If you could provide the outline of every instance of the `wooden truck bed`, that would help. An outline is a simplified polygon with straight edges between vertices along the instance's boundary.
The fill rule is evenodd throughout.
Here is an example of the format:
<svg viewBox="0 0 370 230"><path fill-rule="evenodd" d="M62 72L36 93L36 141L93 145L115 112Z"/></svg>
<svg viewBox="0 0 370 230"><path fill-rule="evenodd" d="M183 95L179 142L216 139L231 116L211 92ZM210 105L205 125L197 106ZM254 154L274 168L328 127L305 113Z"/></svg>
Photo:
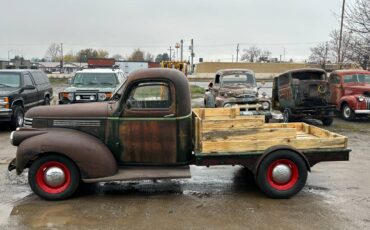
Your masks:
<svg viewBox="0 0 370 230"><path fill-rule="evenodd" d="M197 108L193 110L193 129L194 133L193 140L195 155L228 155L245 153L262 152L270 147L280 145L287 145L302 150L320 149L324 151L327 149L345 149L347 146L347 137L302 122L292 123L265 123L264 116L240 116L239 108L224 108L220 109L206 108Z"/></svg>

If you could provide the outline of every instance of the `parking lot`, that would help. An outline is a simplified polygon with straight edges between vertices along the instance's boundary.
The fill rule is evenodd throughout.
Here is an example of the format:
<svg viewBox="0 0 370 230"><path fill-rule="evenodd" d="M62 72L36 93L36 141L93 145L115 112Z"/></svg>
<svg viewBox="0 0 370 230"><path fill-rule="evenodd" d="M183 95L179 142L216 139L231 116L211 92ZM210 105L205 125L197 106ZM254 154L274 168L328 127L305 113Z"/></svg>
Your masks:
<svg viewBox="0 0 370 230"><path fill-rule="evenodd" d="M370 120L351 122L335 119L334 123L329 129L349 137L349 146L352 150L349 162L335 162L321 163L313 167L305 187L302 192L290 199L284 200L275 200L267 198L259 191L248 171L241 166L191 167L192 179L136 182L103 183L83 188L79 194L70 200L55 202L44 201L32 193L27 182L27 172L17 177L14 171L7 173L7 164L14 156L16 148L10 145L9 140L10 130L1 126L0 133L0 224L3 229L54 228L86 229L95 228L137 228L172 229L175 225L185 229L202 229L206 228L221 229L254 229L260 227L282 229L292 229L298 227L302 229L363 229L370 228L370 182L368 178L370 165L369 146ZM307 121L313 124L320 125L314 121ZM56 92L63 87L58 86Z"/></svg>

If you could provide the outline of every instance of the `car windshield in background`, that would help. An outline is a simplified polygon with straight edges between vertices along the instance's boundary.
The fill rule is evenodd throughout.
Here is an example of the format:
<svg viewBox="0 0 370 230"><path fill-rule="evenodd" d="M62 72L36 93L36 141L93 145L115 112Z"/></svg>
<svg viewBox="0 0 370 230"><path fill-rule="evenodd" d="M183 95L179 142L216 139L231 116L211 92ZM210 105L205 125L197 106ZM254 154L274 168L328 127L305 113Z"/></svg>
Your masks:
<svg viewBox="0 0 370 230"><path fill-rule="evenodd" d="M73 85L78 86L98 86L115 87L118 82L117 81L115 73L77 73L74 78L73 83Z"/></svg>
<svg viewBox="0 0 370 230"><path fill-rule="evenodd" d="M344 83L370 83L370 75L368 74L353 74L355 75L350 75L344 76Z"/></svg>
<svg viewBox="0 0 370 230"><path fill-rule="evenodd" d="M310 72L300 72L292 73L292 78L300 80L325 80L326 78L326 74L321 72L314 72L308 71Z"/></svg>
<svg viewBox="0 0 370 230"><path fill-rule="evenodd" d="M230 74L228 75L223 75L222 80L222 85L225 86L230 86L247 85L255 85L255 79L253 75L251 74Z"/></svg>
<svg viewBox="0 0 370 230"><path fill-rule="evenodd" d="M16 73L0 73L0 88L5 87L20 87L20 74Z"/></svg>

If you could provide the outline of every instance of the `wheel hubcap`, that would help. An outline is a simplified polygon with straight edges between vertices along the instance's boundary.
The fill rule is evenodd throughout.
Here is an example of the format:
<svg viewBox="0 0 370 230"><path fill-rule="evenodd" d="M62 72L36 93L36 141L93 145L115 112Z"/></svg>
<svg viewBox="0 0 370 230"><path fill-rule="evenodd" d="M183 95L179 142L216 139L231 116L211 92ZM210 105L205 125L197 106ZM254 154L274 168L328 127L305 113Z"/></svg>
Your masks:
<svg viewBox="0 0 370 230"><path fill-rule="evenodd" d="M272 171L272 179L277 183L282 184L287 182L291 179L292 173L292 171L288 165L283 164L279 164L275 166Z"/></svg>
<svg viewBox="0 0 370 230"><path fill-rule="evenodd" d="M52 167L45 170L44 175L44 179L45 183L51 187L57 187L61 185L65 182L65 175L62 169L57 167Z"/></svg>
<svg viewBox="0 0 370 230"><path fill-rule="evenodd" d="M347 106L345 106L343 112L344 110L344 115L346 118L350 117L351 112L349 107Z"/></svg>
<svg viewBox="0 0 370 230"><path fill-rule="evenodd" d="M18 122L18 126L22 126L23 124L23 114L21 113L18 114L18 120L17 118Z"/></svg>
<svg viewBox="0 0 370 230"><path fill-rule="evenodd" d="M271 163L268 168L267 173L267 181L272 188L282 191L292 189L296 184L298 180L299 176L298 166L291 160L287 159L278 159Z"/></svg>

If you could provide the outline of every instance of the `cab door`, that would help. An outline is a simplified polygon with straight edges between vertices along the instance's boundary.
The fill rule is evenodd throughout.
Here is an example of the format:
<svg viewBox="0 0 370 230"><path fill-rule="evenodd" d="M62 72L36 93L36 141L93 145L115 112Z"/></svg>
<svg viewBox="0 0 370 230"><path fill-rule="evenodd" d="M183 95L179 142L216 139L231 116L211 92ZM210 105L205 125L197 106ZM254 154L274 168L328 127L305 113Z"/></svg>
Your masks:
<svg viewBox="0 0 370 230"><path fill-rule="evenodd" d="M23 90L22 95L24 99L24 105L25 109L28 109L38 104L38 91L34 82L30 74L28 73L24 73L23 76L23 87L26 86L33 86L36 88L32 89L25 89Z"/></svg>
<svg viewBox="0 0 370 230"><path fill-rule="evenodd" d="M176 115L175 88L172 83L162 80L151 80L149 81L140 81L128 87L129 91L124 99L124 109L120 117L119 128L119 139L121 147L120 159L121 163L160 164L167 164L176 163L177 159L177 130Z"/></svg>
<svg viewBox="0 0 370 230"><path fill-rule="evenodd" d="M290 76L287 74L286 74L278 77L278 95L280 107L281 110L284 110L286 108L291 108L295 106L295 102L293 97L293 93L290 80Z"/></svg>
<svg viewBox="0 0 370 230"><path fill-rule="evenodd" d="M338 104L340 99L343 95L343 88L340 81L340 77L339 76L335 74L331 74L329 77L329 81L330 97L330 103L333 104Z"/></svg>

